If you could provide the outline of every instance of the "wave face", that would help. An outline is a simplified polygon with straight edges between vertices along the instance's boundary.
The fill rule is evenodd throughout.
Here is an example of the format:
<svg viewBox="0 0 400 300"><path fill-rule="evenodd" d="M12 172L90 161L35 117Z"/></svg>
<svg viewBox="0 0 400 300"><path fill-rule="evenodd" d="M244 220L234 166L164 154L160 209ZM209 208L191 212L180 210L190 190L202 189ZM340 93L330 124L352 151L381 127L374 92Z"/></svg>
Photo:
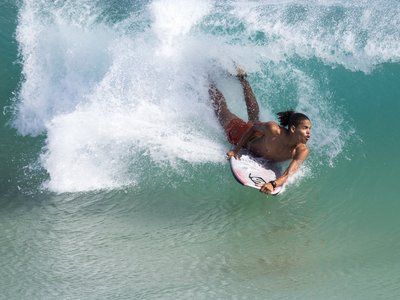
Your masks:
<svg viewBox="0 0 400 300"><path fill-rule="evenodd" d="M246 118L240 87L232 76L235 64L245 67L262 109L262 120L275 119L274 112L292 108L307 114L313 122L313 136L310 145L313 155L302 173L311 174L320 163L333 165L338 157L345 155L350 141L359 138L346 110L334 102L334 91L330 85L330 73L337 69L368 74L383 63L397 63L400 58L398 4L386 1L322 1L255 2L161 1L116 4L112 1L33 1L25 0L20 10L17 34L22 61L24 78L17 97L14 125L21 134L34 136L45 134L46 142L38 163L48 174L49 178L44 185L47 189L58 192L104 189L140 184L140 180L148 170L180 173L182 169L203 163L222 164L228 145L211 108L207 92L209 76L216 80L226 97L231 108L239 115Z"/></svg>

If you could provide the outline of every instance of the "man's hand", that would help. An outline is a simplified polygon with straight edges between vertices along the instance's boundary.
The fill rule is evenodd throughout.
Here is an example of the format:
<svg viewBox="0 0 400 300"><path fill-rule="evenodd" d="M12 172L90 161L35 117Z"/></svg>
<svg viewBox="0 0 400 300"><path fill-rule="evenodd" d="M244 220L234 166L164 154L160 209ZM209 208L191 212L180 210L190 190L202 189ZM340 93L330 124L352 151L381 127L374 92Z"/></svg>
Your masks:
<svg viewBox="0 0 400 300"><path fill-rule="evenodd" d="M267 184L258 185L256 186L261 186L260 191L261 192L263 193L270 194L274 191L274 188L271 183L265 183Z"/></svg>
<svg viewBox="0 0 400 300"><path fill-rule="evenodd" d="M235 157L235 159L239 159L239 153L237 151L231 150L227 152L228 159L232 157Z"/></svg>

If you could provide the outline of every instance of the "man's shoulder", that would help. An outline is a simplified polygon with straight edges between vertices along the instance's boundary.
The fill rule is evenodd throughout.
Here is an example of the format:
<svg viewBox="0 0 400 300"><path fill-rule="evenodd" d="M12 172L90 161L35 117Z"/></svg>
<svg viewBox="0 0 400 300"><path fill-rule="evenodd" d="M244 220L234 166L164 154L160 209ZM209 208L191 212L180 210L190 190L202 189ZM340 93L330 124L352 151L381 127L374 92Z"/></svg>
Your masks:
<svg viewBox="0 0 400 300"><path fill-rule="evenodd" d="M295 149L296 153L296 156L305 159L308 155L309 154L309 150L306 144L302 143L301 143L297 145Z"/></svg>
<svg viewBox="0 0 400 300"><path fill-rule="evenodd" d="M299 143L296 147L296 149L300 150L301 151L308 151L308 149L307 145L303 143Z"/></svg>
<svg viewBox="0 0 400 300"><path fill-rule="evenodd" d="M277 124L277 123L273 121L263 123L265 124L265 128L270 131L273 135L279 135L281 133L282 129L282 127Z"/></svg>
<svg viewBox="0 0 400 300"><path fill-rule="evenodd" d="M268 136L276 136L280 135L282 131L282 127L277 124L276 122L270 121L268 122L258 122L254 124L254 128L259 131L262 132Z"/></svg>

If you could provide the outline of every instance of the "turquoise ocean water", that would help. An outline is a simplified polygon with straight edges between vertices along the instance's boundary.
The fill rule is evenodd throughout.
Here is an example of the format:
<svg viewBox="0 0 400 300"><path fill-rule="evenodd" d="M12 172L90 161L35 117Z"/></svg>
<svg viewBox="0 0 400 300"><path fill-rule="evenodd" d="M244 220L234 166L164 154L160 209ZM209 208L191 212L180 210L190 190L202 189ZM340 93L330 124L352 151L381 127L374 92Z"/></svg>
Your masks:
<svg viewBox="0 0 400 300"><path fill-rule="evenodd" d="M38 0L1 0L0 5L0 99L2 108L0 134L0 299L400 299L400 205L397 187L399 134L397 128L400 110L400 3L394 0L378 1L234 1L157 0L151 1L80 0L60 1ZM232 75L235 63L243 67L259 101L263 120L275 120L274 112L292 108L306 113L313 122L309 159L278 197L270 197L240 186L232 177L224 154L229 146L210 106L207 90L208 76L213 76L233 111L245 118L245 109L240 87Z"/></svg>

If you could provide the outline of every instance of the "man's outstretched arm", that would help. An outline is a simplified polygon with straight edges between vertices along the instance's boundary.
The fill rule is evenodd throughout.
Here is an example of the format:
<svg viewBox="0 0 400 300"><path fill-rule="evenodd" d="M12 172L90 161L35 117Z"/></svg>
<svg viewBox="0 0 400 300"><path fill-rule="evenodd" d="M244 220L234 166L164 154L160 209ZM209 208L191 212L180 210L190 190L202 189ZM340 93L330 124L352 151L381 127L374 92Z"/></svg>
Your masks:
<svg viewBox="0 0 400 300"><path fill-rule="evenodd" d="M285 171L280 177L275 180L275 187L270 183L265 184L261 187L260 191L264 193L271 193L274 189L276 187L281 186L286 182L288 178L296 172L297 172L301 165L306 159L309 153L307 146L303 144L304 145L299 145L297 149L296 148L296 153L293 159L286 170Z"/></svg>

